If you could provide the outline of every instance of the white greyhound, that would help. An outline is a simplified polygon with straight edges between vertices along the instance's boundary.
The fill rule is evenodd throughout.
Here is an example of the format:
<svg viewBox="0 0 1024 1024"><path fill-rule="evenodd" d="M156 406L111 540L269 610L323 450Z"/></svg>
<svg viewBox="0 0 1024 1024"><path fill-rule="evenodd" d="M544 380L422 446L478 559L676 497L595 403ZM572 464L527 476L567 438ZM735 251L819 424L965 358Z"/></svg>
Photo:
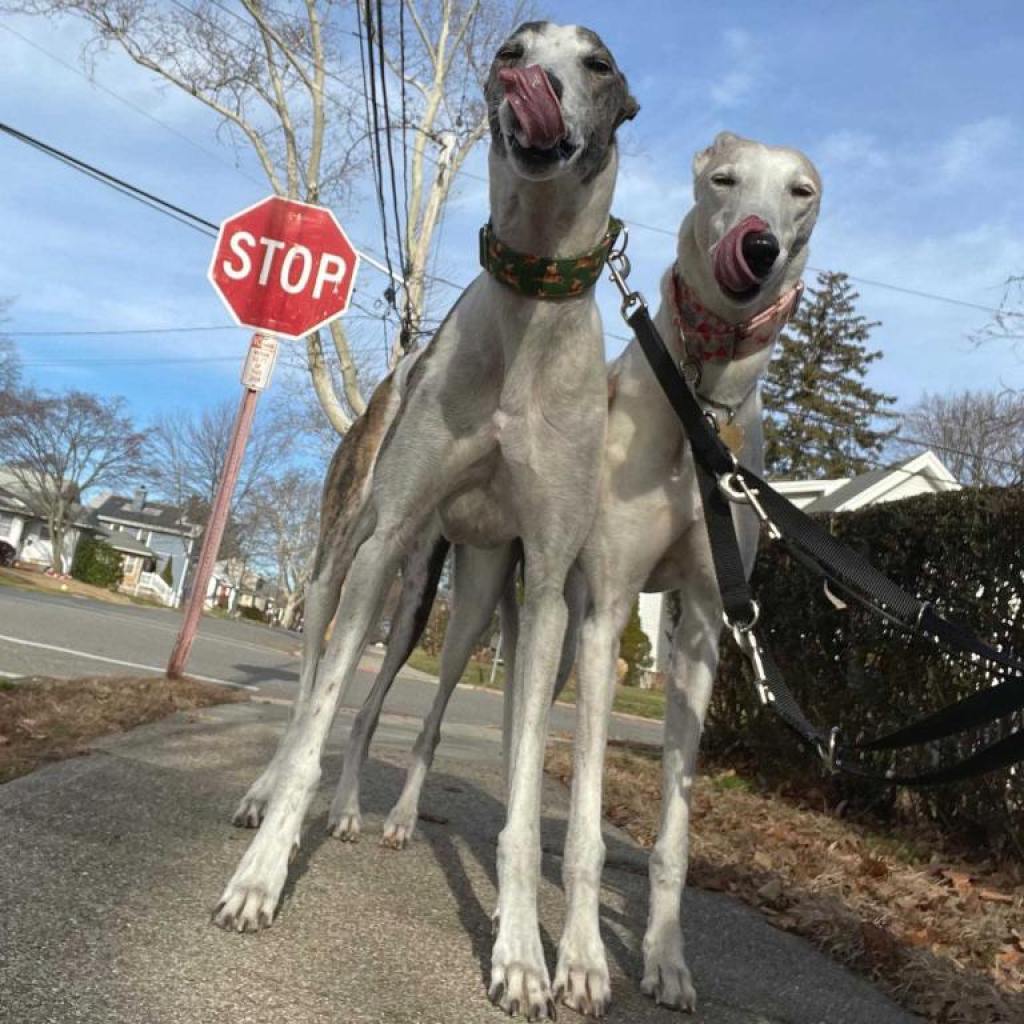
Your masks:
<svg viewBox="0 0 1024 1024"><path fill-rule="evenodd" d="M344 574L334 633L306 700L297 705L263 809L263 823L217 905L214 920L225 929L250 930L270 925L320 772L320 754L341 692L351 679L380 603L404 552L436 513L449 540L483 546L521 540L525 554L525 599L517 662L518 701L507 819L498 845L498 926L491 964L491 996L507 1010L540 1019L553 1010L537 919L536 897L540 858L539 807L547 717L567 614L562 588L593 522L607 417L602 327L592 291L616 232L608 217L618 166L615 129L639 109L609 51L590 30L535 22L522 26L500 47L486 86L492 133L490 156L491 222L482 234L481 256L487 268L467 289L409 375L397 412L376 459L368 492L345 536L352 556Z"/></svg>
<svg viewBox="0 0 1024 1024"><path fill-rule="evenodd" d="M608 974L597 926L597 902L603 847L600 836L601 771L618 639L638 591L682 590L682 615L675 629L667 708L662 823L651 863L651 906L644 948L643 990L668 1006L693 1009L695 996L683 955L679 908L686 869L689 803L699 738L716 668L722 617L688 444L636 341L609 369L610 420L597 522L580 556L593 592L588 609L585 589L570 588L570 626L586 612L579 670L580 689L573 803L565 865L569 913L555 984L573 1008L600 1015L608 1003ZM759 383L778 333L798 303L808 244L820 204L821 181L810 160L792 149L769 147L724 132L694 160L695 205L680 228L676 262L664 275L657 325L697 383L697 394L745 465L760 473L764 458ZM500 593L505 634L514 649L516 603L507 587L512 550L480 551L459 546L455 551L455 599L442 658L440 690L416 744L403 792L385 822L384 845L403 847L414 830L421 787L439 738L444 709L479 634L489 623ZM434 588L423 570L408 573L383 669L353 727L334 808L358 819L358 775L387 689L416 638ZM749 573L756 550L757 525L746 509L736 516ZM563 682L576 648L572 628L565 640L559 683ZM341 833L353 839L359 827Z"/></svg>

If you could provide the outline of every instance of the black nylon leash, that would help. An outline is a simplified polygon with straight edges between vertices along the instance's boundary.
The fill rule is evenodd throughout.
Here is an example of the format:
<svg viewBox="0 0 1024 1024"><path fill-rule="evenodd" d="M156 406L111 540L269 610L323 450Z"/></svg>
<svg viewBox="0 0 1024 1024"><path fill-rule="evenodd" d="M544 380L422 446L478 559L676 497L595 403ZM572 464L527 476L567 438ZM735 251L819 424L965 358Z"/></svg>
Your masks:
<svg viewBox="0 0 1024 1024"><path fill-rule="evenodd" d="M917 774L878 773L849 760L850 752L889 750L916 746L985 726L1024 708L1024 661L987 643L963 627L942 617L929 602L920 601L830 534L767 484L760 476L739 465L710 422L656 328L643 298L625 285L630 266L624 254L624 247L609 256L611 275L624 297L622 312L687 435L694 457L715 571L727 624L752 666L759 697L807 744L817 751L831 771L902 785L926 786L946 783L988 772L1024 760L1024 730L1019 729L952 764ZM776 539L781 539L799 562L838 586L873 611L908 631L927 633L952 648L982 658L1005 675L1008 670L1018 676L974 694L882 737L846 746L840 743L838 727L826 732L808 720L769 653L760 646L753 631L760 613L744 570L731 509L732 502L749 503Z"/></svg>

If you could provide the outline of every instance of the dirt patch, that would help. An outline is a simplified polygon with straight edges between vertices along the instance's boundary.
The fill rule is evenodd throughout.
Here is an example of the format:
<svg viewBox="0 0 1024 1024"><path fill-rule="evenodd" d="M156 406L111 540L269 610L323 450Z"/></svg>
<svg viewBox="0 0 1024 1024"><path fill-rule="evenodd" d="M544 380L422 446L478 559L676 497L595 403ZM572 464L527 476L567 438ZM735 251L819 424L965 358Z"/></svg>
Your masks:
<svg viewBox="0 0 1024 1024"><path fill-rule="evenodd" d="M249 700L247 695L229 688L187 679L173 682L163 677L90 677L66 680L34 677L16 682L0 682L0 784L27 773L46 763L88 753L90 741L101 736L124 731L178 712L224 703Z"/></svg>
<svg viewBox="0 0 1024 1024"><path fill-rule="evenodd" d="M701 888L730 893L763 912L776 927L808 937L837 960L870 977L904 1008L938 1024L1010 1024L1024 1019L1024 872L1019 865L1001 866L991 862L957 860L938 833L893 836L754 788L754 784L730 771L710 771L695 780L689 882ZM609 751L605 781L606 816L647 848L654 843L660 815L661 768L660 751L618 744ZM571 750L554 745L548 752L548 770L565 782L571 781Z"/></svg>

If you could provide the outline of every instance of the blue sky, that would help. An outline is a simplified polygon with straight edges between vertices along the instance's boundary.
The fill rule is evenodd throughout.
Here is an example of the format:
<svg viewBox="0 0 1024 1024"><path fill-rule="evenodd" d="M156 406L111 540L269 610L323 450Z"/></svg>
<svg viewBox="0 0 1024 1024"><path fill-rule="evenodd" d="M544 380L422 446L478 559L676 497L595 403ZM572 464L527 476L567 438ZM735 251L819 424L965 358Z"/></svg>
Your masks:
<svg viewBox="0 0 1024 1024"><path fill-rule="evenodd" d="M1024 154L1020 97L1024 95L1024 7L1017 2L738 2L708 3L592 1L538 4L553 20L585 23L602 33L626 71L643 111L626 130L616 209L623 218L673 231L690 203L690 159L722 129L805 150L825 177L824 201L810 264L995 307L1007 275L1024 272L1024 191L1020 183ZM54 389L72 386L127 396L139 418L236 395L238 367L247 337L238 329L170 336L102 333L92 337L30 337L29 331L101 331L231 324L205 278L212 243L2 136L0 295L14 298L6 329L15 335L31 380ZM79 22L8 18L0 22L0 119L215 221L265 195L256 162L218 139L216 117L111 50L95 62L94 85L31 46L32 42L77 69L87 32ZM1024 352L993 343L977 351L966 338L989 319L984 313L865 285L860 285L862 313L882 323L873 340L886 355L872 370L870 382L909 405L925 391L1024 384ZM486 215L485 185L467 176L460 181L446 220L435 270L458 282L475 274L475 231ZM651 296L674 250L671 236L636 228L630 237L637 284ZM380 230L372 204L358 197L337 213L355 242L379 253ZM378 323L352 322L360 346L379 347L384 335ZM365 266L357 286L365 303L379 295L385 280ZM600 285L607 329L622 335L612 286ZM165 122L164 128L106 94L106 87ZM475 175L484 171L482 148L467 167ZM455 297L441 290L436 293L437 313ZM622 346L610 338L609 355Z"/></svg>

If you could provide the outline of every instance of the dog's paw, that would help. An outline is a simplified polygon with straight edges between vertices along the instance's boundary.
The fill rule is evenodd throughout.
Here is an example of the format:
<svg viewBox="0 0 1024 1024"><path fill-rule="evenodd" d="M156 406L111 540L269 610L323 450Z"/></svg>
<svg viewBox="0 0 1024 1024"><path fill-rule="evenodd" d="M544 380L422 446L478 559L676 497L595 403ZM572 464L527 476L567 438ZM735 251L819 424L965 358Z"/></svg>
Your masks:
<svg viewBox="0 0 1024 1024"><path fill-rule="evenodd" d="M408 816L393 809L385 821L381 845L394 850L400 850L405 848L411 839L415 828L415 816Z"/></svg>
<svg viewBox="0 0 1024 1024"><path fill-rule="evenodd" d="M224 892L212 915L212 922L224 930L240 932L254 932L267 928L272 924L277 903L277 898L263 886L253 885L231 884Z"/></svg>
<svg viewBox="0 0 1024 1024"><path fill-rule="evenodd" d="M646 937L644 943L644 971L641 983L642 992L654 999L657 1004L688 1012L695 1012L697 1000L690 973L685 961L681 933L677 932L667 937Z"/></svg>
<svg viewBox="0 0 1024 1024"><path fill-rule="evenodd" d="M225 930L240 932L254 932L271 927L287 876L288 866L298 851L299 844L297 834L290 843L286 837L275 837L261 831L250 846L213 911L212 922Z"/></svg>
<svg viewBox="0 0 1024 1024"><path fill-rule="evenodd" d="M488 994L491 1001L512 1017L522 1016L531 1021L555 1019L556 1010L539 935L534 928L534 935L526 942L505 942L500 927L492 958L491 979Z"/></svg>
<svg viewBox="0 0 1024 1024"><path fill-rule="evenodd" d="M241 828L248 828L255 829L260 827L266 811L267 797L254 796L251 789L241 801L234 812L231 821L234 826Z"/></svg>
<svg viewBox="0 0 1024 1024"><path fill-rule="evenodd" d="M554 985L554 996L577 1013L591 1018L600 1019L606 1015L611 1001L610 975L603 949L590 955L582 955L570 951L564 943L560 950Z"/></svg>
<svg viewBox="0 0 1024 1024"><path fill-rule="evenodd" d="M361 830L361 814L357 812L340 813L336 818L330 818L328 825L328 831L334 837L344 842L355 843L359 841Z"/></svg>
<svg viewBox="0 0 1024 1024"><path fill-rule="evenodd" d="M232 817L232 824L241 828L259 828L265 815L268 802L277 782L278 771L272 762L250 787L238 805Z"/></svg>

